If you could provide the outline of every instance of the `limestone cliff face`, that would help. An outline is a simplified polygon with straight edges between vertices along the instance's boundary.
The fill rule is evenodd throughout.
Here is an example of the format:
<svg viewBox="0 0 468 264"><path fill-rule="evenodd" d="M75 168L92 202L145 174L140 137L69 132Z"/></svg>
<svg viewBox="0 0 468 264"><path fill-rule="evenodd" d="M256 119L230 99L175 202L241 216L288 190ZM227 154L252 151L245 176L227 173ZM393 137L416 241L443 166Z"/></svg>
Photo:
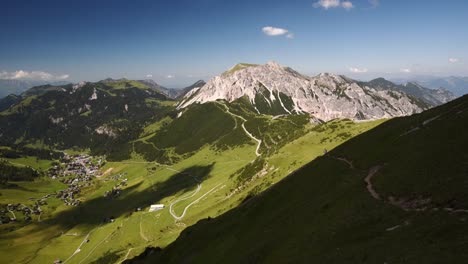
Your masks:
<svg viewBox="0 0 468 264"><path fill-rule="evenodd" d="M305 76L287 67L283 67L275 62L270 62L264 65L237 65L227 72L208 81L204 86L190 91L177 107L181 109L195 103L203 103L223 99L231 102L245 95L259 113L270 113L264 109L276 106L283 114L308 113L322 120L326 121L337 118L347 118L355 120L367 120L409 115L420 112L430 106L400 91L376 89L342 76L324 73L314 77Z"/></svg>

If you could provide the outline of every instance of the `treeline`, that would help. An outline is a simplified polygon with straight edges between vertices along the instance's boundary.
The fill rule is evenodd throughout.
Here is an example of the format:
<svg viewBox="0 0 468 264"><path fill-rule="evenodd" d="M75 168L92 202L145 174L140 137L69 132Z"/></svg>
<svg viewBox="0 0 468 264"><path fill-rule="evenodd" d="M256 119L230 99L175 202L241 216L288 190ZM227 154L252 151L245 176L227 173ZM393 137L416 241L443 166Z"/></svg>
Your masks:
<svg viewBox="0 0 468 264"><path fill-rule="evenodd" d="M32 156L36 157L40 159L51 160L56 160L61 158L65 155L61 152L55 151L54 150L44 149L31 148L19 146L15 146L14 148L4 149L0 149L0 157L13 159L20 158L26 156Z"/></svg>
<svg viewBox="0 0 468 264"><path fill-rule="evenodd" d="M37 171L32 168L28 167L23 167L15 166L8 162L4 160L0 160L0 184L4 184L11 181L31 181L35 178L39 176L40 176L40 172Z"/></svg>

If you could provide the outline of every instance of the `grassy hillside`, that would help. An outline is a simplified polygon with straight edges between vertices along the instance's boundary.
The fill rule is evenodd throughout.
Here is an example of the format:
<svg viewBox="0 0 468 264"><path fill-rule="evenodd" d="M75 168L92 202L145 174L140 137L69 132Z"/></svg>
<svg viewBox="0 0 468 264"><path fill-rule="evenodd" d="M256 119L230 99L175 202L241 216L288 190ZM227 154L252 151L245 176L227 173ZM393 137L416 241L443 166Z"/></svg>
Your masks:
<svg viewBox="0 0 468 264"><path fill-rule="evenodd" d="M468 183L468 138L465 132L468 121L468 97L466 96L442 106L411 117L396 118L382 124L376 128L352 139L294 172L289 176L263 193L249 199L240 206L216 218L208 218L185 230L175 242L162 250L147 250L141 257L134 259L132 263L366 263L465 263L468 256L466 249L468 242L468 198L466 194Z"/></svg>
<svg viewBox="0 0 468 264"><path fill-rule="evenodd" d="M211 112L222 117L222 121L232 125L225 135L213 143L204 145L189 155L180 155L178 160L170 165L165 165L135 157L126 161L108 162L101 170L109 173L92 181L90 186L82 190L78 198L84 202L78 207L65 206L60 200L53 197L47 200L42 217L34 216L29 225L21 221L3 226L0 230L0 249L3 253L2 260L12 263L49 263L56 259L67 260L67 263L111 263L131 258L141 254L146 247L165 247L175 240L184 229L207 217L216 217L248 200L321 154L325 148L330 150L347 139L338 135L347 131L352 137L382 122L355 123L344 120L318 126L292 124L287 130L302 130L294 137L286 138L270 149L262 145L260 149L261 155L257 157L255 151L258 144L247 135L241 127L242 122L253 122L253 116L245 112L246 120L229 114L221 102L210 106ZM28 197L38 197L64 189L64 185L49 178L42 177L32 182L16 182L16 188L0 188L2 203L31 203ZM147 135L134 142L145 142L161 129L180 126L174 122L191 123L182 119L167 120L147 127L141 135ZM265 116L256 118L268 119L265 123L265 138L274 137L277 124L291 124L289 119L273 119ZM118 198L104 198L104 193L112 188L124 178L128 179L128 184ZM28 157L8 159L12 162L43 166L42 159L35 163ZM149 204L164 203L167 208L154 213L148 213ZM111 216L115 217L114 223L106 223L102 220ZM245 143L240 144L232 139L245 137ZM211 114L200 108L196 113ZM142 211L135 211L140 206ZM235 111L231 105L231 113Z"/></svg>

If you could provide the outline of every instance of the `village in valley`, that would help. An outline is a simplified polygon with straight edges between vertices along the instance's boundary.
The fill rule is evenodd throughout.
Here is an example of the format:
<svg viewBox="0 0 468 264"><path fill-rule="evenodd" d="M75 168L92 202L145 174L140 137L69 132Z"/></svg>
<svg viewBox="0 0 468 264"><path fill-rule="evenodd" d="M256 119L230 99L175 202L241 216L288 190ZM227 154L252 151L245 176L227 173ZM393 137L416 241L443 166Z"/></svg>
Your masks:
<svg viewBox="0 0 468 264"><path fill-rule="evenodd" d="M32 215L36 215L39 222L40 217L43 212L41 206L48 205L47 200L53 198L60 199L66 206L79 206L83 201L79 199L79 195L82 189L92 185L95 178L102 176L101 168L106 164L106 159L102 156L96 157L85 154L73 155L64 154L60 161L54 162L46 173L46 176L67 185L67 188L56 192L47 194L40 198L36 198L30 197L31 204L15 203L17 204L7 204L6 207L0 209L0 224L4 224L18 221L20 215L25 223L32 221ZM112 189L112 193L120 193L124 182Z"/></svg>

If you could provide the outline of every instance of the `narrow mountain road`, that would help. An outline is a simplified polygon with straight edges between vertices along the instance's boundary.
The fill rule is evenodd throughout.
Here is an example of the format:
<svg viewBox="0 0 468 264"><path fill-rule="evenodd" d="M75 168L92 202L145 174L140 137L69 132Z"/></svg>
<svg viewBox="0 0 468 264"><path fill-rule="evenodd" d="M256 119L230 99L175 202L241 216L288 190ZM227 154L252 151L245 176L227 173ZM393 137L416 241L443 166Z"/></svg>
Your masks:
<svg viewBox="0 0 468 264"><path fill-rule="evenodd" d="M255 152L257 157L261 155L259 151L262 141L253 136L245 127L245 124L247 120L243 117L234 113L230 112L229 107L222 103L218 103L221 105L225 108L226 113L234 117L236 124L234 129L237 128L237 121L235 117L239 118L244 121L243 122L241 125L241 126L246 134L252 139L257 142L256 152L255 150Z"/></svg>
<svg viewBox="0 0 468 264"><path fill-rule="evenodd" d="M126 259L127 260L130 253L134 248L129 248L126 254L123 259L123 260L120 261L119 264L123 263Z"/></svg>
<svg viewBox="0 0 468 264"><path fill-rule="evenodd" d="M84 262L96 249L97 248L108 239L109 239L109 237L113 235L117 231L114 231L110 233L95 246L90 250L90 252L78 263L80 264Z"/></svg>
<svg viewBox="0 0 468 264"><path fill-rule="evenodd" d="M141 214L140 215L139 229L140 237L147 242L150 240L146 237L146 236L143 231L142 222L143 213Z"/></svg>
<svg viewBox="0 0 468 264"><path fill-rule="evenodd" d="M198 184L197 188L193 193L186 196L184 196L178 199L171 203L169 207L169 211L172 216L175 220L180 220L184 217L187 206L184 210L184 212L181 216L177 216L173 209L173 206L182 201L189 199L193 197L201 190L202 186L201 184Z"/></svg>
<svg viewBox="0 0 468 264"><path fill-rule="evenodd" d="M81 252L81 248L83 245L88 239L90 235L94 230L94 229L89 232L88 233L83 240L79 245L72 255L63 262L64 264L66 263L73 257L80 252Z"/></svg>
<svg viewBox="0 0 468 264"><path fill-rule="evenodd" d="M12 215L14 220L15 218L16 220L16 216L14 212L7 207L7 209Z"/></svg>
<svg viewBox="0 0 468 264"><path fill-rule="evenodd" d="M185 215L188 209L193 205L197 203L203 198L209 194L222 184L219 184L186 206L183 211L181 215L179 216L176 214L173 207L178 203L185 200L192 198L196 195L198 194L202 187L202 185L197 178L190 174L186 173L183 174L185 174L191 176L197 183L197 188L192 193L177 199L171 203L170 202L169 208L169 212L173 218L177 221L182 220ZM128 164L137 163L139 164L144 163L149 163L164 167L167 170L178 173L183 173L183 172L180 171L172 168L166 165L160 164L156 162L124 162Z"/></svg>
<svg viewBox="0 0 468 264"><path fill-rule="evenodd" d="M181 220L185 215L188 209L193 205L197 203L206 196L208 195L221 185L222 184L219 184L214 187L198 198L194 201L192 202L184 208L183 213L179 216L177 216L171 212L171 215L178 220Z"/></svg>

